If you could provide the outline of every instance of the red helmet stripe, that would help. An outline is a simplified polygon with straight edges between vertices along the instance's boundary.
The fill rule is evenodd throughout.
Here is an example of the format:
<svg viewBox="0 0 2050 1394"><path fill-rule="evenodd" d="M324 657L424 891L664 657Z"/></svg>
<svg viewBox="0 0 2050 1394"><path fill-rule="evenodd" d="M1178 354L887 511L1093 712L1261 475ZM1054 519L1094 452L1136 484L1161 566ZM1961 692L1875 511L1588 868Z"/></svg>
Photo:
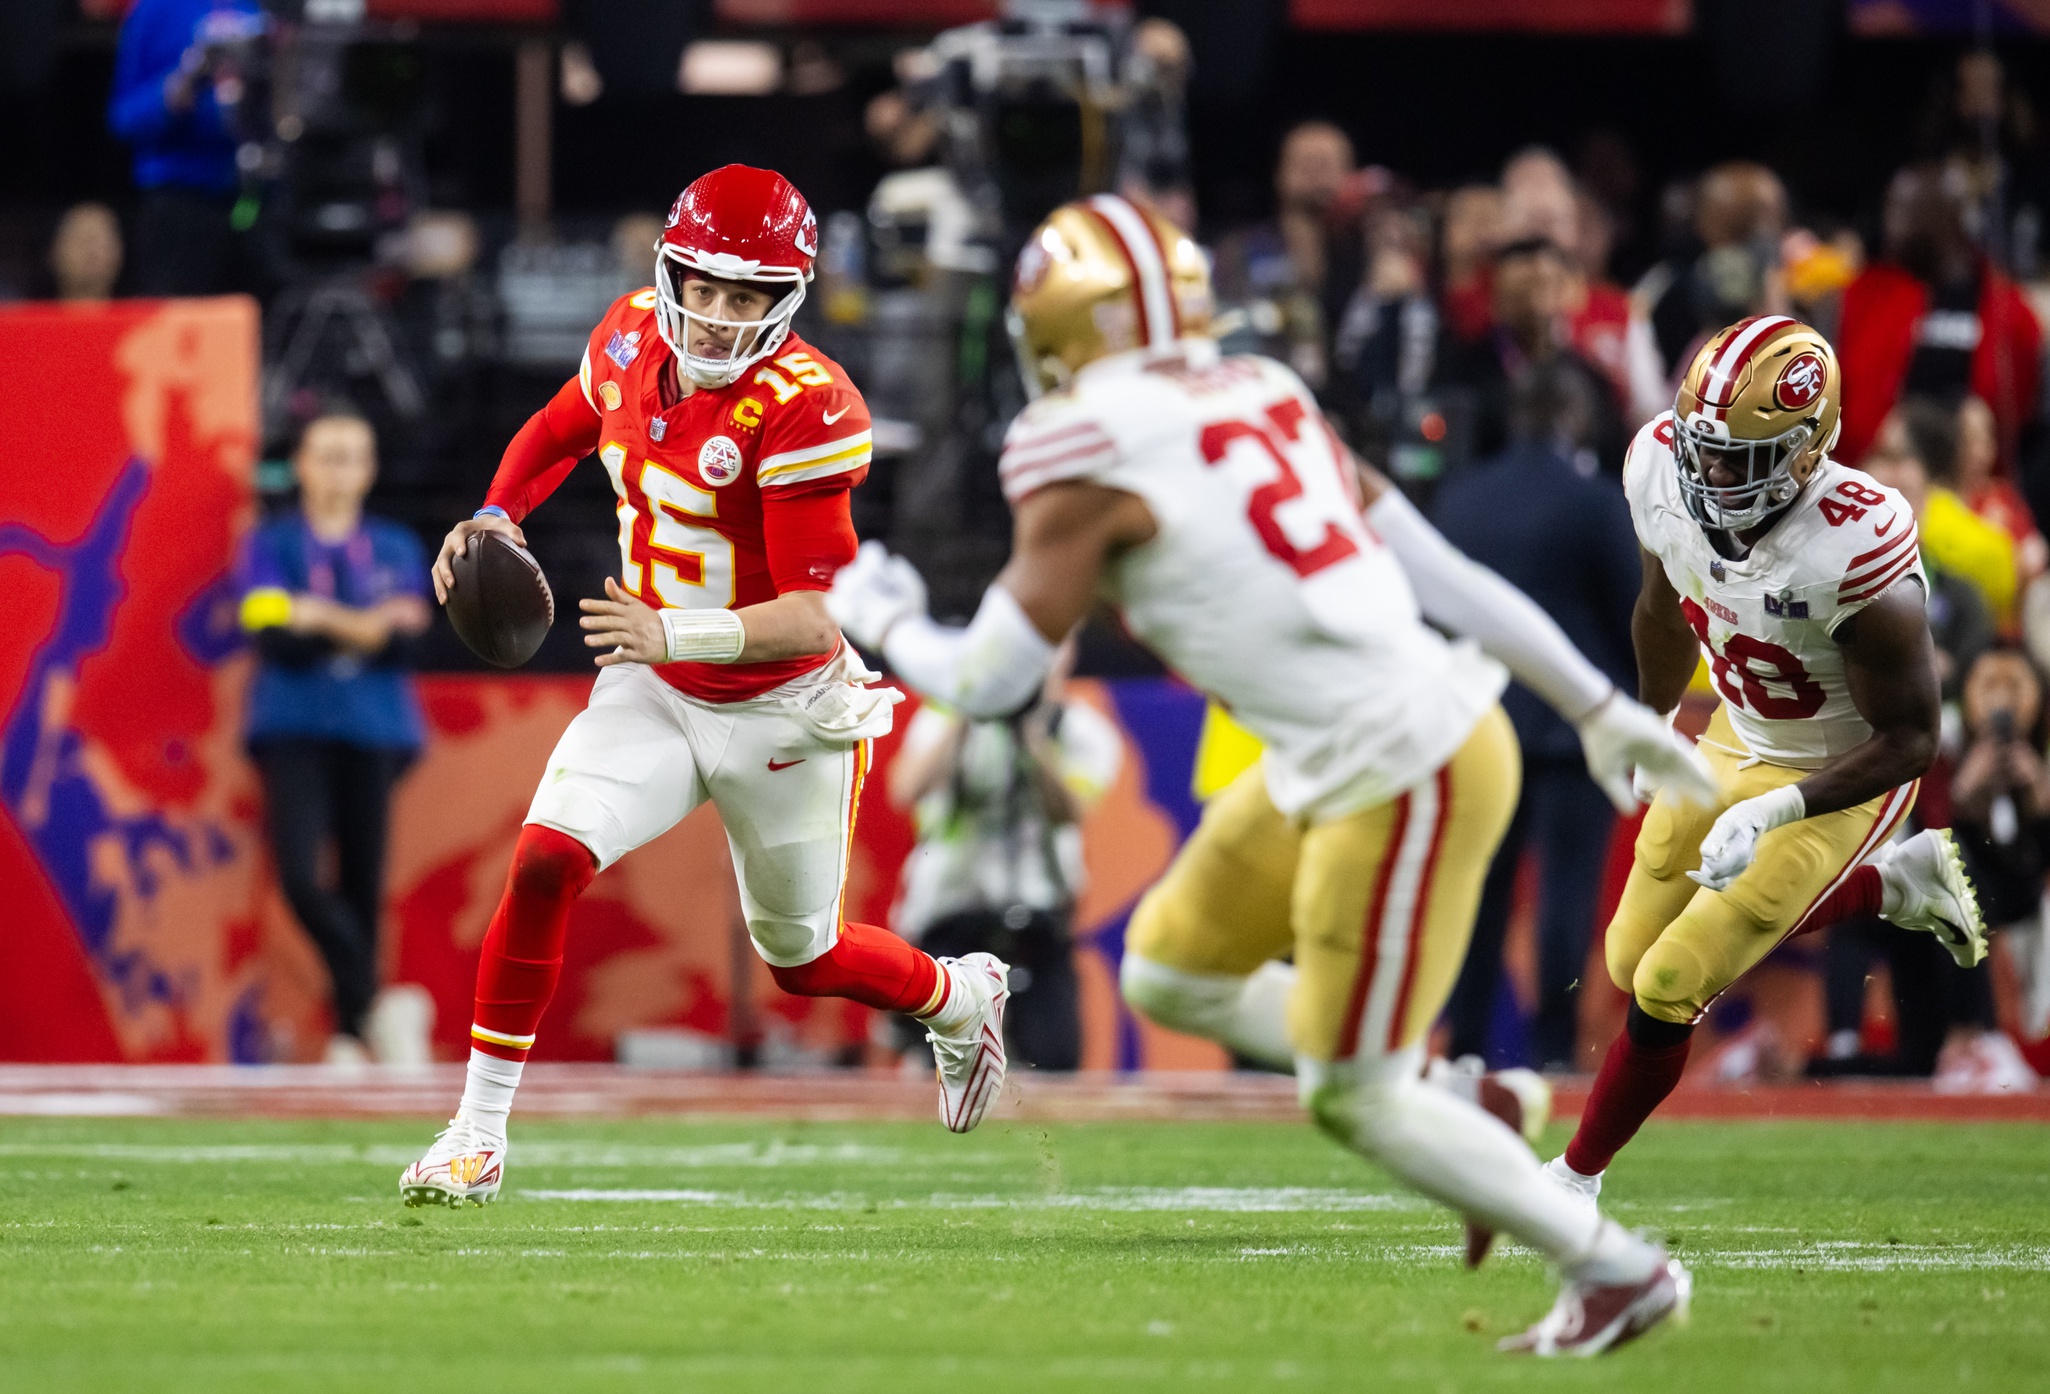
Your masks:
<svg viewBox="0 0 2050 1394"><path fill-rule="evenodd" d="M1702 403L1719 421L1728 407L1724 399L1744 367L1764 340L1781 328L1795 325L1799 322L1787 316L1760 316L1739 325L1709 365L1701 387Z"/></svg>
<svg viewBox="0 0 2050 1394"><path fill-rule="evenodd" d="M1135 296L1140 312L1143 344L1151 348L1171 345L1179 335L1179 318L1171 292L1163 249L1144 215L1127 200L1115 195L1097 195L1088 200L1088 206L1109 228L1132 271Z"/></svg>

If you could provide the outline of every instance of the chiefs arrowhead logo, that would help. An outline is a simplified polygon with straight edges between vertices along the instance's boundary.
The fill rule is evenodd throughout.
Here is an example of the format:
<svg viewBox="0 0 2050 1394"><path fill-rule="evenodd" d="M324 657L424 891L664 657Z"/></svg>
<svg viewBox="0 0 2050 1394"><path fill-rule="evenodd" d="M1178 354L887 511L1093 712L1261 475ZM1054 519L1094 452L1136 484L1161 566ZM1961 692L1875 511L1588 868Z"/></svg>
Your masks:
<svg viewBox="0 0 2050 1394"><path fill-rule="evenodd" d="M1782 371L1775 386L1775 401L1784 410L1801 410L1813 404L1821 394L1826 383L1827 368L1820 356L1812 352L1804 352L1791 359Z"/></svg>

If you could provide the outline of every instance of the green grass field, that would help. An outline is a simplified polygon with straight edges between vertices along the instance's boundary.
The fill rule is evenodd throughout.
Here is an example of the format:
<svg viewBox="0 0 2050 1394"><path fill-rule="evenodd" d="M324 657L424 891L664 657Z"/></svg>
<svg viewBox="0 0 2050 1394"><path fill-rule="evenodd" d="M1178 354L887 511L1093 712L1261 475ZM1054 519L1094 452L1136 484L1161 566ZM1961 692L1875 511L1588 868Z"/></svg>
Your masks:
<svg viewBox="0 0 2050 1394"><path fill-rule="evenodd" d="M1696 1273L1695 1319L1598 1362L1539 1363L1495 1355L1493 1340L1539 1316L1551 1297L1547 1276L1529 1254L1502 1254L1477 1276L1458 1267L1455 1224L1303 1126L991 1123L965 1139L930 1126L637 1122L516 1126L508 1193L489 1209L406 1211L395 1201L395 1175L433 1130L393 1124L0 1119L0 1387L9 1391L668 1390L1612 1389L1616 1391L2050 1389L2050 1128L2024 1125L1653 1124L1611 1175L1615 1214L1661 1231Z"/></svg>

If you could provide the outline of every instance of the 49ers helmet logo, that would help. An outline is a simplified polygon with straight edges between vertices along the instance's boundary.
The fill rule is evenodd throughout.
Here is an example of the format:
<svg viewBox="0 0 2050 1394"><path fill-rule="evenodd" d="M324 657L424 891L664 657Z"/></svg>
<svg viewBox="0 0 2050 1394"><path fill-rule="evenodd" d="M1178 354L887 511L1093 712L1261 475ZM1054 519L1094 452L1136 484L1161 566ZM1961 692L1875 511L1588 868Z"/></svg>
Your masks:
<svg viewBox="0 0 2050 1394"><path fill-rule="evenodd" d="M738 445L726 435L715 435L705 441L700 450L697 461L699 472L705 483L714 487L724 486L738 478L742 468L742 457Z"/></svg>
<svg viewBox="0 0 2050 1394"><path fill-rule="evenodd" d="M1775 386L1775 399L1780 407L1787 410L1799 410L1812 405L1821 393L1827 378L1827 368L1820 356L1810 351L1795 356L1782 371Z"/></svg>

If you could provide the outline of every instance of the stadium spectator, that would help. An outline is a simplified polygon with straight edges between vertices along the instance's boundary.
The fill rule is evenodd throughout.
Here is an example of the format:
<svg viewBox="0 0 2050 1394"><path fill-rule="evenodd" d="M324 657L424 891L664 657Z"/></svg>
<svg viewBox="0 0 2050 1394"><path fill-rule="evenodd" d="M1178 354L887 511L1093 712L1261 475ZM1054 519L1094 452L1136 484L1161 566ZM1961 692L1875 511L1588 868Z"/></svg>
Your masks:
<svg viewBox="0 0 2050 1394"><path fill-rule="evenodd" d="M1528 368L1511 392L1511 446L1503 455L1447 480L1434 499L1434 519L1450 541L1527 593L1555 620L1573 643L1626 692L1634 691L1635 670L1629 623L1639 583L1639 551L1624 495L1615 480L1580 467L1594 410L1591 383L1580 373L1557 361ZM1577 1069L1578 982L1586 968L1615 810L1587 773L1579 737L1551 708L1518 684L1502 699L1522 748L1524 771L1520 801L1487 877L1468 955L1449 1007L1451 1056L1490 1055L1494 1064L1522 1063L1489 1049L1505 937L1518 873L1526 848L1534 848L1538 867L1538 995L1529 1052L1542 1069Z"/></svg>
<svg viewBox="0 0 2050 1394"><path fill-rule="evenodd" d="M137 0L122 22L108 120L115 134L134 148L133 179L140 193L134 242L147 253L137 258L133 280L138 294L173 296L268 290L270 260L249 219L235 217L240 178L236 159L238 140L230 115L241 85L227 55L262 31L265 16L255 0Z"/></svg>
<svg viewBox="0 0 2050 1394"><path fill-rule="evenodd" d="M1990 1093L2032 1089L2036 1078L2012 1040L1997 1028L1990 967L1960 969L1936 941L1875 920L1832 927L1826 962L1826 995L1830 1036L1827 1059L1814 1067L1816 1073L1933 1076L1939 1093ZM2011 649L1993 648L1973 661L1963 686L1961 754L1946 752L1948 807L1931 808L1931 818L1947 817L1975 886L1989 929L2033 922L2040 910L2045 872L2050 869L2050 768L2043 760L2045 732L2042 682L2024 655ZM1877 1058L1859 1053L1867 972L1875 958L1887 962L1895 1005L1897 1044L1891 1054Z"/></svg>
<svg viewBox="0 0 2050 1394"><path fill-rule="evenodd" d="M1890 183L1885 200L1883 260L1867 266L1845 291L1837 345L1844 381L1843 425L1837 456L1855 464L1872 446L1897 400L1926 395L1954 411L1968 395L1977 395L1993 411L2001 470L2011 473L2017 468L2023 430L2036 410L2042 330L2023 293L1984 256L1967 227L1972 190L1965 170L1956 164L1926 162L1902 168Z"/></svg>
<svg viewBox="0 0 2050 1394"><path fill-rule="evenodd" d="M1049 676L1038 703L1008 721L969 721L930 703L915 714L887 774L891 805L915 812L919 841L905 867L893 925L904 938L937 956L993 952L1011 965L1006 1031L1015 1057L1039 1069L1074 1070L1080 1064L1080 1027L1072 936L1073 908L1083 880L1081 817L1113 783L1123 758L1122 740L1113 724L1086 704L1065 699L1064 687L1074 658L1071 641ZM899 1043L922 1054L924 1025L900 1017Z"/></svg>
<svg viewBox="0 0 2050 1394"><path fill-rule="evenodd" d="M1445 202L1439 241L1440 309L1449 332L1462 341L1483 338L1493 321L1491 264L1503 241L1504 212L1501 191L1491 184L1471 184L1452 190Z"/></svg>
<svg viewBox="0 0 2050 1394"><path fill-rule="evenodd" d="M1957 414L1937 402L1916 398L1902 402L1882 426L1878 446L1867 456L1869 470L1890 483L1897 474L1906 480L1900 487L1916 511L1922 556L1926 567L1963 579L1977 590L1996 626L2005 632L2014 626L2020 574L2016 545L2008 532L1976 515L1956 490L1958 445Z"/></svg>
<svg viewBox="0 0 2050 1394"><path fill-rule="evenodd" d="M1787 309L1780 265L1780 243L1787 224L1788 196L1776 173L1763 165L1738 161L1708 169L1691 191L1692 208L1685 243L1638 281L1633 294L1649 320L1661 374L1669 385L1679 377L1708 336L1752 313L1779 312Z"/></svg>
<svg viewBox="0 0 2050 1394"><path fill-rule="evenodd" d="M1475 459L1497 454L1509 445L1509 403L1511 383L1531 366L1556 363L1564 371L1582 375L1589 385L1592 416L1586 436L1601 466L1619 474L1626 441L1618 402L1606 375L1566 342L1565 301L1575 272L1566 252L1548 239L1533 237L1510 243L1498 251L1492 273L1492 328L1479 340L1465 341L1447 335L1438 342L1432 388L1443 400L1446 418L1459 418Z"/></svg>
<svg viewBox="0 0 2050 1394"><path fill-rule="evenodd" d="M2005 531L2015 543L2020 574L2024 586L2050 568L2050 546L2038 530L2030 506L2011 480L1998 473L1999 451L1997 425L1991 408L1977 395L1967 395L1958 408L1956 426L1956 491L1977 516Z"/></svg>
<svg viewBox="0 0 2050 1394"><path fill-rule="evenodd" d="M1978 584L1945 567L1923 539L1923 560L1930 585L1928 615L1945 700L1955 700L1972 661L1998 638L1992 612ZM1922 457L1903 426L1883 435L1881 445L1866 456L1865 468L1877 481L1903 493L1922 527L1933 487ZM1961 556L1968 566L1998 576L2000 563L1998 543L1982 529L1966 529L1962 548L1954 530L1946 537L1944 523L1953 511L1946 505L1938 505L1939 548L1954 559Z"/></svg>
<svg viewBox="0 0 2050 1394"><path fill-rule="evenodd" d="M1219 303L1246 313L1258 351L1286 362L1315 389L1322 389L1328 377L1331 331L1358 281L1361 235L1350 199L1356 168L1352 143L1342 130L1326 121L1305 121L1284 136L1274 179L1277 208L1275 219L1228 235L1218 247L1215 273Z"/></svg>
<svg viewBox="0 0 2050 1394"><path fill-rule="evenodd" d="M1590 199L1584 197L1563 161L1550 149L1532 146L1507 162L1501 177L1505 241L1540 236L1566 252L1562 308L1567 343L1605 374L1619 403L1632 400L1627 348L1631 311L1628 295L1605 278L1609 235L1607 214Z"/></svg>
<svg viewBox="0 0 2050 1394"><path fill-rule="evenodd" d="M292 463L299 488L298 507L258 528L244 546L241 618L260 660L249 702L246 740L263 777L271 849L286 898L327 964L332 980L334 1031L326 1056L333 1064L363 1061L366 1025L377 991L377 938L389 798L394 782L423 743L422 718L406 671L413 641L429 627L426 561L414 536L400 525L364 515L362 505L377 472L372 428L358 416L330 412L307 424ZM324 847L333 845L333 878L322 876Z"/></svg>
<svg viewBox="0 0 2050 1394"><path fill-rule="evenodd" d="M71 301L101 301L111 297L121 274L124 252L120 226L111 209L100 203L86 201L67 210L58 223L49 252L48 266L57 299Z"/></svg>

